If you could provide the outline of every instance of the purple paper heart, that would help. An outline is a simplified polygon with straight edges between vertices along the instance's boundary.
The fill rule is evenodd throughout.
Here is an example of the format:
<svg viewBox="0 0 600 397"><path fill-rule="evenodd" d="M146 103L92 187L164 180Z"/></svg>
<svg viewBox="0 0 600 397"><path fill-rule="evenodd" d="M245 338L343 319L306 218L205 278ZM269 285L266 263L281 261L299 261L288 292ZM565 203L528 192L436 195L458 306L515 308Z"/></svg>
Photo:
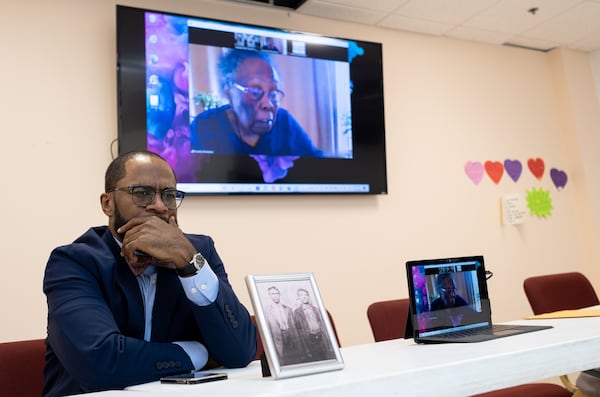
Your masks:
<svg viewBox="0 0 600 397"><path fill-rule="evenodd" d="M563 171L559 170L553 167L550 171L550 175L553 182L557 189L558 190L562 190L566 185L568 179L567 174Z"/></svg>
<svg viewBox="0 0 600 397"><path fill-rule="evenodd" d="M514 160L506 159L504 162L504 167L507 173L514 182L517 182L522 172L522 165L520 161L518 160Z"/></svg>

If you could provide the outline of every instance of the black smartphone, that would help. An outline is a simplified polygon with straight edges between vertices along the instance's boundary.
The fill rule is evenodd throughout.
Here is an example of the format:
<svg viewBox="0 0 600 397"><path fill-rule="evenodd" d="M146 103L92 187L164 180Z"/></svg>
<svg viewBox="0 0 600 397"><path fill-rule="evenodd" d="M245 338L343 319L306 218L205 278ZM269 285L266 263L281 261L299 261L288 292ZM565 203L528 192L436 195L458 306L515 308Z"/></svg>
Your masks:
<svg viewBox="0 0 600 397"><path fill-rule="evenodd" d="M197 372L167 376L160 379L161 383L178 384L196 384L227 379L228 375L225 373L218 373L202 371Z"/></svg>

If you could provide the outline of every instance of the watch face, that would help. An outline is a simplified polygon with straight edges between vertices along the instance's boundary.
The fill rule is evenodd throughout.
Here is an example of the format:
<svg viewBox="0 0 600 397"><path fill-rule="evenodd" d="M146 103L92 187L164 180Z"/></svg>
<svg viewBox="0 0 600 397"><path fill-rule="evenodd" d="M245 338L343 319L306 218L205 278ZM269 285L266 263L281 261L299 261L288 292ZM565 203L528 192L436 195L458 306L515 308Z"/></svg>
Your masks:
<svg viewBox="0 0 600 397"><path fill-rule="evenodd" d="M195 274L202 268L205 263L205 259L200 253L196 253L187 265L182 268L178 269L177 272L180 276L185 277L190 276Z"/></svg>
<svg viewBox="0 0 600 397"><path fill-rule="evenodd" d="M205 258L199 253L197 253L194 257L194 262L195 266L199 269L205 264Z"/></svg>

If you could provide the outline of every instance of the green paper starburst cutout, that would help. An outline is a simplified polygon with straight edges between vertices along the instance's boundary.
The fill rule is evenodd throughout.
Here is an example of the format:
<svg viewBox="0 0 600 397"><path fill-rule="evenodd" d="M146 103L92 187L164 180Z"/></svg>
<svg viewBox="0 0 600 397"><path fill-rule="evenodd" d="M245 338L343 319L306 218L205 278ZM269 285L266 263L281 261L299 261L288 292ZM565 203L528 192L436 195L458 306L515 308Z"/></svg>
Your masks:
<svg viewBox="0 0 600 397"><path fill-rule="evenodd" d="M544 190L541 188L537 189L533 188L531 191L527 190L527 197L526 197L528 208L530 209L531 215L535 215L539 217L543 217L545 218L551 214L553 209L552 205L552 201L549 190Z"/></svg>

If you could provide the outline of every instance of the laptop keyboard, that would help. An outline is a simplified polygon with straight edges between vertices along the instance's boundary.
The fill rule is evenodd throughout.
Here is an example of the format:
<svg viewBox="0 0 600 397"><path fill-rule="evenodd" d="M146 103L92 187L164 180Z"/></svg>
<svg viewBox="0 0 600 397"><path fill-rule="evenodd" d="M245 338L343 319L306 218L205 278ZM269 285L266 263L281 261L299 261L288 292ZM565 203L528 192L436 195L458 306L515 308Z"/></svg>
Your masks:
<svg viewBox="0 0 600 397"><path fill-rule="evenodd" d="M483 332L487 332L491 330L488 328L474 328L472 329L468 329L441 334L436 336L436 338L445 339L454 339L458 338L467 337L480 334Z"/></svg>
<svg viewBox="0 0 600 397"><path fill-rule="evenodd" d="M472 336L482 334L492 334L496 332L503 331L515 328L515 325L503 324L495 324L490 328L486 327L482 328L474 328L457 331L452 332L436 336L442 339L453 339Z"/></svg>

